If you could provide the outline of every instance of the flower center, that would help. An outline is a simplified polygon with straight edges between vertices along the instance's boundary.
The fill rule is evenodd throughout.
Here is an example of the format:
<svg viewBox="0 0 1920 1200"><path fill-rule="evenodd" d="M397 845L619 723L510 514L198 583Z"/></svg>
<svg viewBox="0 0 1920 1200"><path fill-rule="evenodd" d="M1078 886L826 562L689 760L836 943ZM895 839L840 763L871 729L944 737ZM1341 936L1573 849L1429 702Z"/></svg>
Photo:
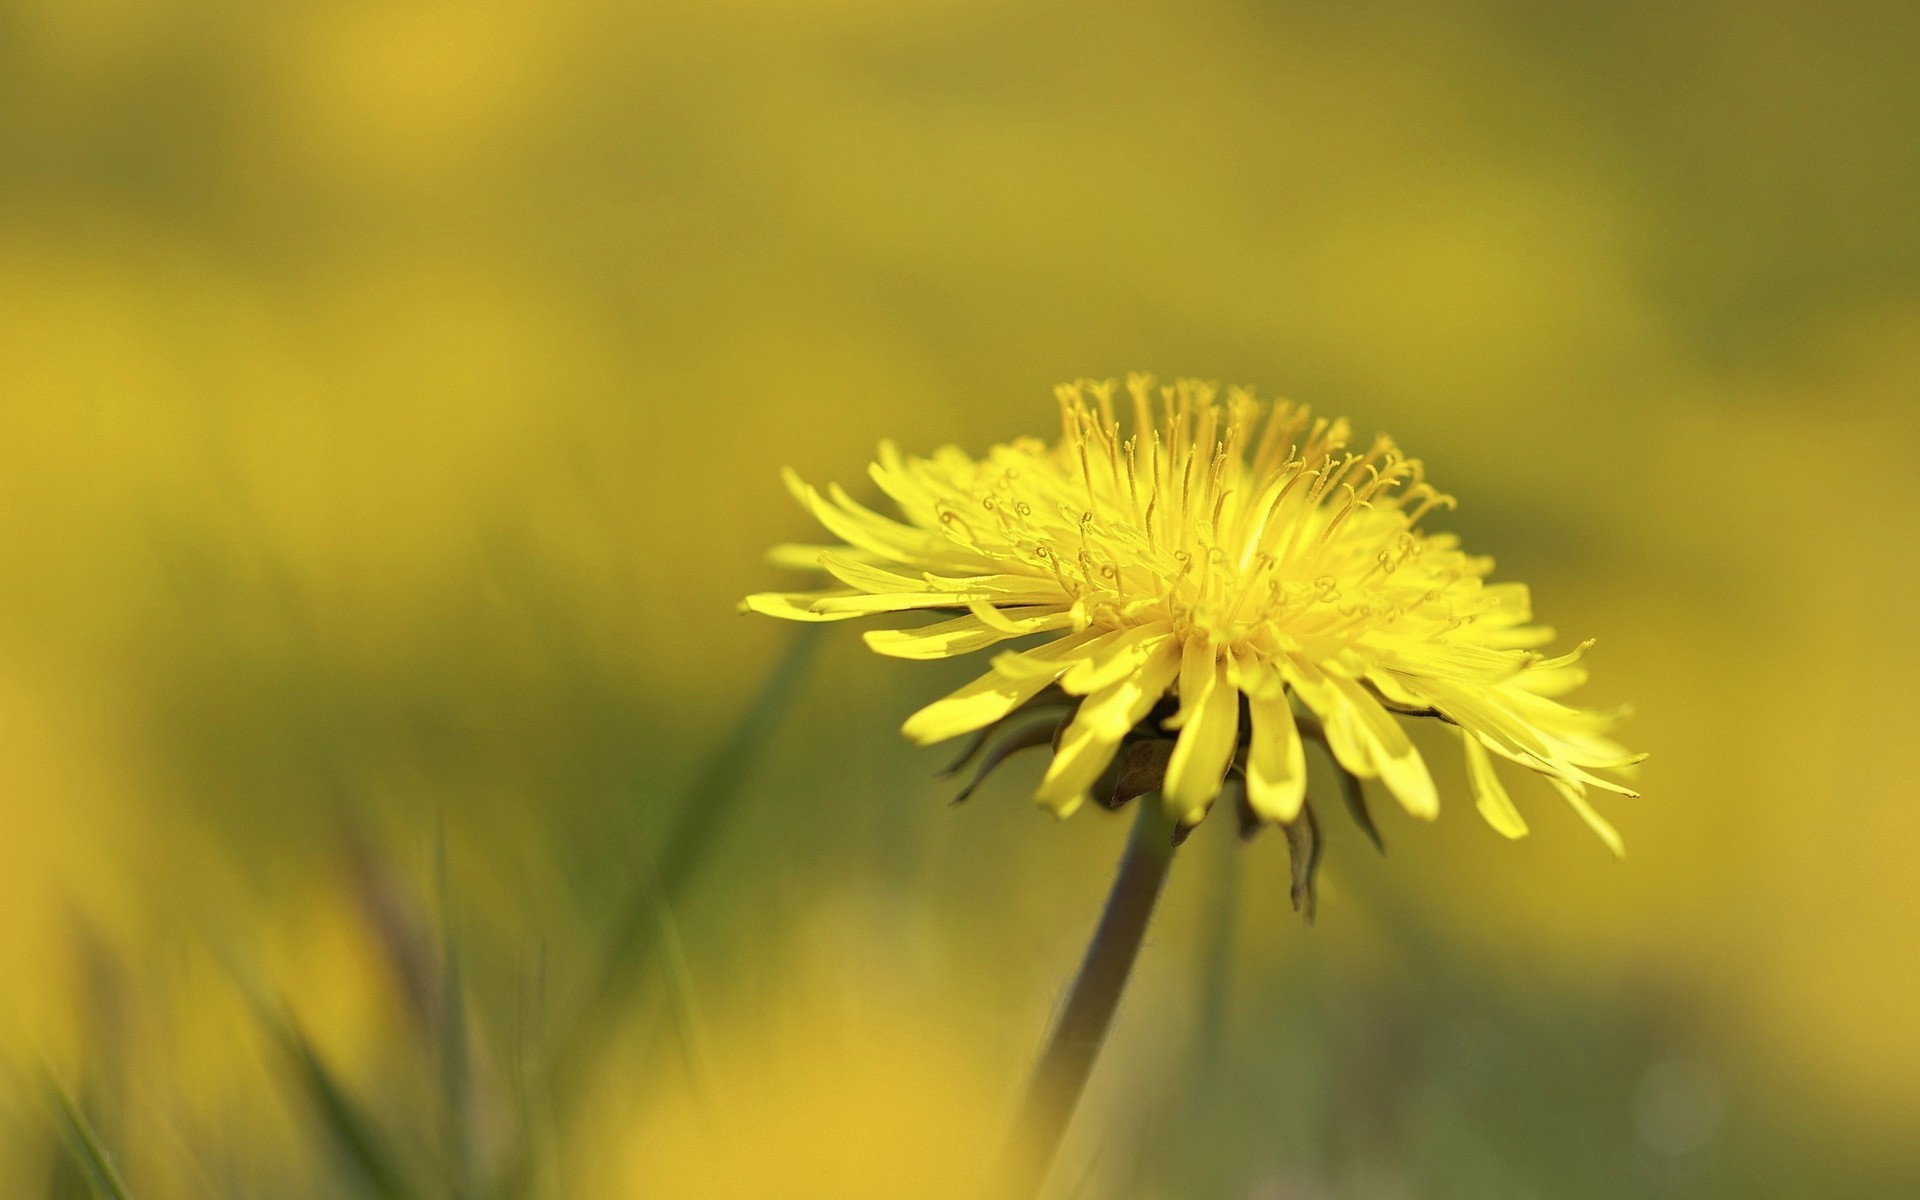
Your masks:
<svg viewBox="0 0 1920 1200"><path fill-rule="evenodd" d="M1281 639L1340 637L1417 616L1423 624L1455 621L1458 614L1433 610L1470 564L1453 549L1452 539L1427 538L1414 528L1430 508L1453 503L1422 480L1421 467L1383 436L1364 455L1347 451L1347 423L1313 419L1305 406L1263 403L1236 388L1222 402L1206 384L1182 383L1152 393L1144 380L1131 379L1132 433L1122 433L1110 384L1083 383L1059 389L1064 435L1053 448L1031 438L1001 448L976 467L964 491L972 505L942 508L949 535L989 556L1014 559L1055 576L1092 624L1120 628L1165 619L1184 637L1204 636L1215 643L1274 650Z"/></svg>

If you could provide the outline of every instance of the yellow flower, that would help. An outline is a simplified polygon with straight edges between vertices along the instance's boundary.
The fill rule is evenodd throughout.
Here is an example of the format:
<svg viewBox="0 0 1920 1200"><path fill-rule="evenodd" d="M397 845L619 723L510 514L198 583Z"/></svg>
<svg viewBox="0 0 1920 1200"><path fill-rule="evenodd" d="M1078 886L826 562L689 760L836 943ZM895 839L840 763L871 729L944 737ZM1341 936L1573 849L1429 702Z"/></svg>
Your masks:
<svg viewBox="0 0 1920 1200"><path fill-rule="evenodd" d="M1484 582L1493 561L1462 552L1456 537L1420 530L1422 517L1453 502L1424 481L1422 467L1381 436L1363 454L1348 451L1348 422L1312 418L1308 408L1185 379L1165 388L1140 375L1125 384L1083 381L1057 389L1064 428L1057 444L1020 438L977 459L949 446L922 460L883 443L871 477L902 511L898 521L871 511L834 486L823 496L788 472L793 493L842 545L777 547L777 565L824 570L844 586L829 591L751 595L743 608L792 620L823 621L926 609L950 615L932 625L866 633L871 649L900 658L936 660L1039 634L1050 640L998 654L987 674L911 716L903 731L920 744L998 730L1032 712L1041 723L1008 733L997 754L1051 741L1055 751L1037 798L1063 816L1093 793L1109 803L1158 789L1182 827L1197 823L1228 784L1242 789L1243 820L1294 825L1306 799L1302 735L1322 740L1353 779L1379 779L1413 816L1436 816L1437 790L1400 717L1435 717L1459 736L1478 809L1500 833L1517 838L1527 829L1493 767L1494 755L1540 773L1617 854L1621 839L1586 801L1588 787L1636 794L1598 771L1622 771L1638 760L1606 736L1619 715L1572 708L1554 699L1582 683L1585 645L1553 659L1534 652L1555 635L1532 621L1525 585Z"/></svg>

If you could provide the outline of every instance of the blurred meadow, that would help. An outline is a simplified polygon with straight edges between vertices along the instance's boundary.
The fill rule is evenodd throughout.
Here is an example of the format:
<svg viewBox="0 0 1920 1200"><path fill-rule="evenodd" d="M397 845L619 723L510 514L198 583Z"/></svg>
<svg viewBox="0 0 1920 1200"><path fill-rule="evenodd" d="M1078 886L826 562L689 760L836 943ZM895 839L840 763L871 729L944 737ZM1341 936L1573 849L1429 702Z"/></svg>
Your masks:
<svg viewBox="0 0 1920 1200"><path fill-rule="evenodd" d="M1208 821L1186 846L1052 1194L1168 1200L1906 1196L1920 1195L1920 706L1914 702L1920 429L1920 7L1891 3L1214 3L1183 5L573 0L7 0L0 4L0 1076L0 1195L480 1199L970 1197L993 1154L1126 834L1105 812L1058 823L1029 803L1037 763L1014 765L962 808L898 722L979 669L877 659L845 624L812 635L734 611L741 594L786 584L764 548L815 536L777 478L782 465L861 493L874 444L984 446L1056 426L1052 384L1143 369L1247 383L1393 433L1462 504L1445 522L1533 591L1564 645L1599 638L1587 703L1633 702L1646 798L1607 804L1630 846L1618 864L1535 784L1515 785L1535 833L1510 845L1478 822L1456 771L1432 827L1380 809L1387 855L1335 822L1316 926L1289 911L1285 844Z"/></svg>

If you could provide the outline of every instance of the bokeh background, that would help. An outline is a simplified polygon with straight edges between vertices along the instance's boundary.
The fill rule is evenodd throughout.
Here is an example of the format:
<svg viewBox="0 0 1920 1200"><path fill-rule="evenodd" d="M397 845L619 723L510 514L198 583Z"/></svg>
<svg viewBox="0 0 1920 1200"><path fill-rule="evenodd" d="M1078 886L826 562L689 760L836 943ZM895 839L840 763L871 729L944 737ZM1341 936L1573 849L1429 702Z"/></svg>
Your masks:
<svg viewBox="0 0 1920 1200"><path fill-rule="evenodd" d="M843 625L814 638L733 611L740 594L785 584L760 553L807 532L776 471L858 485L875 442L978 447L1052 426L1052 383L1142 369L1248 383L1395 433L1463 503L1451 522L1571 640L1598 637L1591 703L1634 702L1646 797L1607 806L1630 843L1619 864L1541 791L1515 789L1535 834L1506 844L1459 797L1431 828L1383 811L1385 858L1337 821L1315 929L1287 909L1284 846L1210 823L1188 844L1055 1188L1059 1197L1423 1200L1453 1197L1909 1197L1920 1193L1920 741L1915 700L1920 344L1920 7L1894 3L1089 3L505 0L7 0L0 33L0 1193L84 1197L86 1124L139 1197L949 1197L976 1187L1102 895L1124 822L1033 809L1027 762L959 809L896 724L971 670L875 659Z"/></svg>

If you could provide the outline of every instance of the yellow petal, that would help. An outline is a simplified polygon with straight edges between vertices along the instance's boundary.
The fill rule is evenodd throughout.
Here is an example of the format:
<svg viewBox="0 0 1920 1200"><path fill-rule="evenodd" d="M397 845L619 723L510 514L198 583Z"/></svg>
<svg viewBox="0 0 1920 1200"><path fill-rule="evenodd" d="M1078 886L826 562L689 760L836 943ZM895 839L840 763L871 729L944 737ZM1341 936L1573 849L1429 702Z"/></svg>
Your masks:
<svg viewBox="0 0 1920 1200"><path fill-rule="evenodd" d="M916 742L925 745L970 732L1002 718L1052 684L1087 646L1098 640L1090 631L1068 634L1051 643L1020 654L1004 654L996 658L994 670L914 713L903 726L903 734ZM1002 669L1003 661L1020 663L1023 669L1013 675Z"/></svg>
<svg viewBox="0 0 1920 1200"><path fill-rule="evenodd" d="M1193 824L1201 818L1220 791L1235 750L1238 730L1238 692L1227 679L1225 666L1217 662L1190 692L1184 662L1181 677L1182 711L1191 714L1182 727L1168 766L1164 795L1170 812L1184 824Z"/></svg>
<svg viewBox="0 0 1920 1200"><path fill-rule="evenodd" d="M1115 680L1084 700L1066 732L1035 798L1064 818L1080 805L1087 791L1111 762L1124 737L1165 693L1179 669L1180 658L1170 634L1163 634L1148 647L1147 657L1131 674Z"/></svg>
<svg viewBox="0 0 1920 1200"><path fill-rule="evenodd" d="M1082 803L1088 790L1110 763L1122 739L1111 737L1099 730L1075 724L1064 736L1036 793L1036 800L1062 817L1069 815Z"/></svg>
<svg viewBox="0 0 1920 1200"><path fill-rule="evenodd" d="M863 518L844 512L831 504L789 468L781 473L791 493L830 533L856 548L895 562L922 562L930 552L939 552L939 544L926 531L899 524L869 513Z"/></svg>
<svg viewBox="0 0 1920 1200"><path fill-rule="evenodd" d="M914 713L903 725L904 736L922 745L930 744L981 728L1007 715L1053 682L1044 676L1013 680L995 671L990 672Z"/></svg>
<svg viewBox="0 0 1920 1200"><path fill-rule="evenodd" d="M1486 749L1471 731L1461 730L1465 750L1470 786L1475 796L1478 810L1490 826L1508 838L1519 838L1528 834L1528 828L1497 775Z"/></svg>
<svg viewBox="0 0 1920 1200"><path fill-rule="evenodd" d="M1332 754L1342 767L1360 778L1372 778L1377 776L1368 742L1360 737L1354 726L1354 718L1329 676L1302 655L1290 655L1284 660L1281 668L1289 684L1307 707L1319 720Z"/></svg>
<svg viewBox="0 0 1920 1200"><path fill-rule="evenodd" d="M1246 689L1246 681L1261 672L1243 669L1242 690L1247 690L1251 730L1246 772L1249 804L1262 819L1284 823L1295 820L1304 802L1307 782L1303 747L1289 700L1284 690ZM1278 673L1268 666L1264 672L1276 677Z"/></svg>
<svg viewBox="0 0 1920 1200"><path fill-rule="evenodd" d="M1097 653L1086 656L1062 678L1061 685L1069 694L1086 695L1105 688L1139 670L1161 645L1171 640L1171 627L1164 621L1127 630Z"/></svg>
<svg viewBox="0 0 1920 1200"><path fill-rule="evenodd" d="M1616 858L1624 858L1624 841L1614 827L1597 812L1585 798L1584 788L1580 783L1568 780L1556 775L1547 774L1548 781L1582 820L1603 842Z"/></svg>
<svg viewBox="0 0 1920 1200"><path fill-rule="evenodd" d="M1082 630L1026 651L1007 651L994 656L993 663L995 670L1015 679L1041 675L1051 682L1060 678L1070 668L1089 655L1097 653L1121 635L1116 631Z"/></svg>
<svg viewBox="0 0 1920 1200"><path fill-rule="evenodd" d="M819 571L823 569L820 561L821 555L831 552L848 553L848 547L808 544L780 544L771 548L765 557L769 564L782 569L802 571Z"/></svg>
<svg viewBox="0 0 1920 1200"><path fill-rule="evenodd" d="M1121 737L1134 727L1167 692L1181 668L1181 653L1170 635L1154 643L1147 657L1132 674L1111 683L1083 701L1076 716L1076 725L1083 723L1113 737Z"/></svg>
<svg viewBox="0 0 1920 1200"><path fill-rule="evenodd" d="M1438 793L1425 762L1397 720L1358 681L1336 676L1330 678L1341 700L1353 715L1356 729L1370 743L1371 757L1378 776L1412 816L1430 820L1438 815Z"/></svg>
<svg viewBox="0 0 1920 1200"><path fill-rule="evenodd" d="M900 505L902 511L919 526L930 529L938 527L936 498L913 474L896 444L888 440L879 444L876 460L869 466L869 475L884 493Z"/></svg>
<svg viewBox="0 0 1920 1200"><path fill-rule="evenodd" d="M844 620L861 614L855 613L823 613L814 610L813 605L822 599L847 597L855 594L850 592L778 593L749 594L741 603L742 610L801 622L826 622Z"/></svg>
<svg viewBox="0 0 1920 1200"><path fill-rule="evenodd" d="M1180 730L1194 717L1210 691L1218 668L1215 649L1204 637L1190 636L1182 643L1182 659L1179 674L1179 710L1164 722L1165 729Z"/></svg>
<svg viewBox="0 0 1920 1200"><path fill-rule="evenodd" d="M1410 710L1430 710L1434 707L1431 699L1418 690L1417 681L1392 671L1384 670L1370 670L1365 679L1373 685L1387 702Z"/></svg>
<svg viewBox="0 0 1920 1200"><path fill-rule="evenodd" d="M1507 650L1517 649L1530 650L1551 643L1558 635L1556 630L1549 626L1527 625L1517 625L1511 627L1486 630L1475 635L1479 643L1492 649Z"/></svg>
<svg viewBox="0 0 1920 1200"><path fill-rule="evenodd" d="M837 484L829 484L828 493L833 503L851 520L857 522L864 528L881 533L900 546L911 562L944 570L955 569L960 573L971 574L986 565L987 560L932 530L902 523L867 508L854 499Z"/></svg>
<svg viewBox="0 0 1920 1200"><path fill-rule="evenodd" d="M1013 636L1066 628L1072 623L1067 606L1048 605L1002 609L984 601L975 600L967 603L968 610L983 623Z"/></svg>
<svg viewBox="0 0 1920 1200"><path fill-rule="evenodd" d="M1639 795L1631 787L1591 774L1579 760L1588 758L1584 741L1557 735L1545 724L1555 722L1581 727L1606 718L1604 714L1585 713L1511 687L1472 690L1433 680L1428 685L1438 707L1457 724L1480 735L1488 749L1534 770L1557 775L1572 781L1629 796ZM1590 758L1588 765L1607 766L1605 755ZM1609 753L1616 747L1591 747Z"/></svg>
<svg viewBox="0 0 1920 1200"><path fill-rule="evenodd" d="M1259 695L1269 698L1284 694L1285 682L1280 670L1269 662L1248 651L1242 650L1230 654L1227 660L1228 676L1230 683L1241 692L1250 696Z"/></svg>
<svg viewBox="0 0 1920 1200"><path fill-rule="evenodd" d="M1572 692L1585 685L1590 674L1585 667L1568 667L1553 669L1536 667L1524 671L1511 682L1513 686L1542 697L1558 697Z"/></svg>
<svg viewBox="0 0 1920 1200"><path fill-rule="evenodd" d="M916 660L942 659L972 652L1007 640L1011 635L989 627L970 614L964 616L909 630L874 630L863 633L863 639L871 650L887 656Z"/></svg>
<svg viewBox="0 0 1920 1200"><path fill-rule="evenodd" d="M905 575L876 564L859 555L850 555L837 551L828 551L820 556L819 566L848 587L873 594L916 591L928 587L927 583L917 576Z"/></svg>
<svg viewBox="0 0 1920 1200"><path fill-rule="evenodd" d="M1370 638L1363 643L1369 658L1376 665L1418 677L1471 681L1476 685L1513 676L1525 667L1529 656L1517 649L1496 649L1472 642L1435 640L1416 642Z"/></svg>
<svg viewBox="0 0 1920 1200"><path fill-rule="evenodd" d="M1043 585L1035 580L1032 589L1024 593L979 590L971 591L949 591L933 589L872 594L842 593L829 595L817 601L816 612L846 615L873 615L881 613L929 608L957 609L966 607L970 601L977 600L1009 605L1047 605L1061 600L1057 585Z"/></svg>

